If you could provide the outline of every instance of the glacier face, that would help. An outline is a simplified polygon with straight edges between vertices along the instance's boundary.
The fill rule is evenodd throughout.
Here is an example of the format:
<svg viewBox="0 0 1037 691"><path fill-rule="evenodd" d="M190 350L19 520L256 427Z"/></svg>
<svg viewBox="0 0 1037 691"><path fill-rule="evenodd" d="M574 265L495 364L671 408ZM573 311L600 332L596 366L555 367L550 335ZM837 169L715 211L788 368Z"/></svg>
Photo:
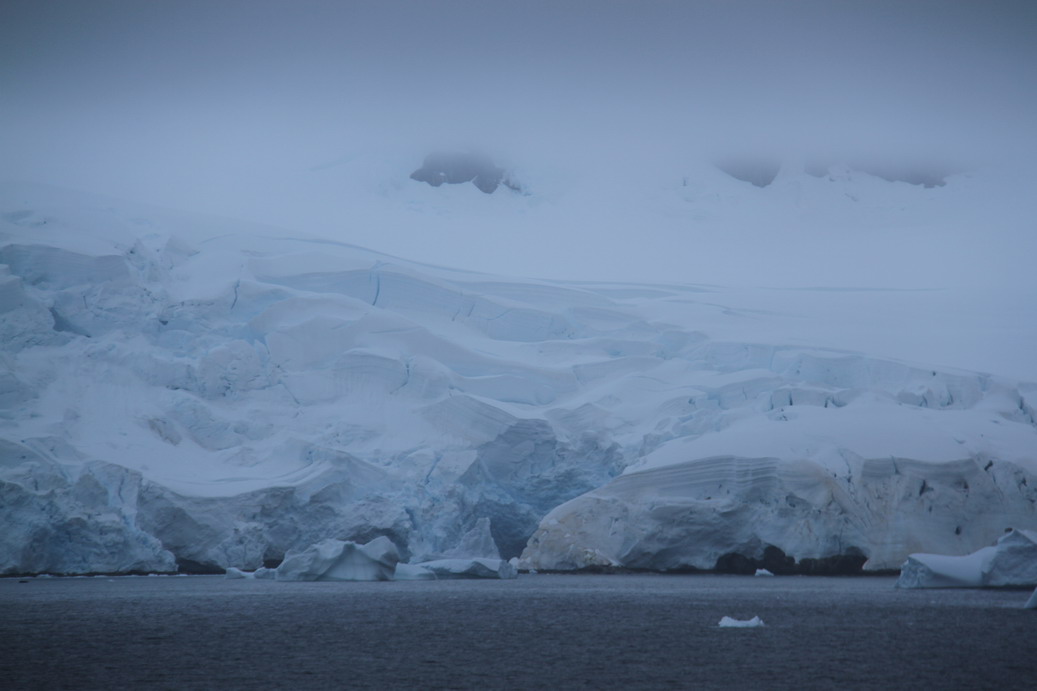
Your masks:
<svg viewBox="0 0 1037 691"><path fill-rule="evenodd" d="M727 289L717 287L554 282L508 279L421 265L336 242L29 186L4 185L0 191L0 525L0 572L118 572L274 566L291 550L332 539L365 543L384 535L412 562L465 557L517 557L538 568L576 568L606 564L642 568L712 568L729 554L756 561L774 547L793 560L858 557L870 568L895 567L912 551L970 552L991 542L1007 527L1037 529L1037 388L1025 377L932 365L890 350L888 341L840 341L826 317L852 304L858 320L875 326L900 303L950 306L942 295Z"/></svg>
<svg viewBox="0 0 1037 691"><path fill-rule="evenodd" d="M936 463L900 458L848 458L844 471L833 471L816 462L794 459L715 456L624 475L600 488L556 508L542 522L522 557L527 566L539 569L571 569L606 566L660 570L717 569L752 573L761 565L777 573L830 573L863 568L876 570L897 568L915 544L943 553L959 553L985 544L1009 525L1033 525L1037 492L1029 483L1033 478L1014 464L973 459Z"/></svg>

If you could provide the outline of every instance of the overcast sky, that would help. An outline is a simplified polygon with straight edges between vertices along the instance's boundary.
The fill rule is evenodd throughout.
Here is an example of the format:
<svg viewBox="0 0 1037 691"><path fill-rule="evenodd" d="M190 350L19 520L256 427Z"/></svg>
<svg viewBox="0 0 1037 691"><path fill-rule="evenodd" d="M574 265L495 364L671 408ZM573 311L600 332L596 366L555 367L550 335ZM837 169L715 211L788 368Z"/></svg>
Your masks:
<svg viewBox="0 0 1037 691"><path fill-rule="evenodd" d="M975 162L1037 152L1037 3L996 1L650 2L384 2L230 0L6 0L0 3L0 179L43 182L184 208L255 218L256 181L299 174L369 144L412 142L418 159L430 148L463 142L489 147L561 152L606 147L621 161L624 151L747 150L801 155L874 153Z"/></svg>

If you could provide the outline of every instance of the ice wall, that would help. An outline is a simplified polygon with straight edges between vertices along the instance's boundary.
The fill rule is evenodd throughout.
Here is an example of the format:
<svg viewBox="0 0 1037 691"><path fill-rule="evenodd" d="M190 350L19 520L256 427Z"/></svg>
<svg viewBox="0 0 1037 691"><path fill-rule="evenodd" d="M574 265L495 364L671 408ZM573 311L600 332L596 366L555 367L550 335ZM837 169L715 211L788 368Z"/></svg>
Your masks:
<svg viewBox="0 0 1037 691"><path fill-rule="evenodd" d="M996 376L888 354L868 352L873 341L840 340L824 319L852 299L861 320L888 309L891 298L880 292L749 291L690 285L572 284L502 278L419 265L336 242L28 186L0 185L0 513L0 573L164 571L275 567L294 546L332 539L365 543L383 536L395 542L404 561L525 555L527 563L555 569L611 564L664 569L771 561L840 558L879 569L897 565L912 551L966 553L993 540L1006 526L1035 529L1035 386L1022 377Z"/></svg>
<svg viewBox="0 0 1037 691"><path fill-rule="evenodd" d="M915 544L950 553L966 553L989 543L1010 526L1034 524L1037 491L1030 475L1012 463L984 463L973 459L936 463L900 458L867 459L847 457L845 467L833 470L805 460L717 456L624 475L604 486L556 508L544 518L522 556L525 566L540 569L573 569L606 566L660 570L719 570L749 573L762 566L776 573L836 573L897 568Z"/></svg>

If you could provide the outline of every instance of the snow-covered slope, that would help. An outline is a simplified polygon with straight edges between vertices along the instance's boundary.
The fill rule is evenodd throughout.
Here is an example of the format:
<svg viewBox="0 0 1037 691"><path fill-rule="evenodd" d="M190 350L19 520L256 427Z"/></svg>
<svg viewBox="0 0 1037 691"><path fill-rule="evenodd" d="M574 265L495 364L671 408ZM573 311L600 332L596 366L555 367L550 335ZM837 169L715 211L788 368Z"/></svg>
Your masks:
<svg viewBox="0 0 1037 691"><path fill-rule="evenodd" d="M769 546L799 560L850 555L877 569L898 565L912 551L968 553L991 542L1007 527L1037 529L1037 376L1031 355L1037 324L1030 299L1007 293L992 303L979 288L936 290L826 290L525 280L420 265L329 239L218 219L197 217L43 187L5 184L0 196L0 572L88 572L236 566L251 569L327 538L364 542L385 534L406 562L456 555L463 544L486 544L486 525L500 554L544 569L605 564L652 568L711 568L722 558L762 559ZM471 189L479 214L496 198Z"/></svg>

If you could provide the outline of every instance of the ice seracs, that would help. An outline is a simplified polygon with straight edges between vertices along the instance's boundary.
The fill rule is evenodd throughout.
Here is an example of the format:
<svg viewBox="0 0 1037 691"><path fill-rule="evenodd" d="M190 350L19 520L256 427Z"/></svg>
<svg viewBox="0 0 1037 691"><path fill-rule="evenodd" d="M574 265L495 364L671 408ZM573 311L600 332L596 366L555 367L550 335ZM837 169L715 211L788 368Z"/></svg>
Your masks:
<svg viewBox="0 0 1037 691"><path fill-rule="evenodd" d="M1011 530L992 545L963 556L955 556L919 553L911 554L903 565L896 585L901 588L941 588L1016 587L1037 585L1037 531Z"/></svg>
<svg viewBox="0 0 1037 691"><path fill-rule="evenodd" d="M385 581L393 579L399 555L395 546L387 537L380 537L360 546L356 542L328 539L297 552L290 552L276 570L276 581Z"/></svg>

